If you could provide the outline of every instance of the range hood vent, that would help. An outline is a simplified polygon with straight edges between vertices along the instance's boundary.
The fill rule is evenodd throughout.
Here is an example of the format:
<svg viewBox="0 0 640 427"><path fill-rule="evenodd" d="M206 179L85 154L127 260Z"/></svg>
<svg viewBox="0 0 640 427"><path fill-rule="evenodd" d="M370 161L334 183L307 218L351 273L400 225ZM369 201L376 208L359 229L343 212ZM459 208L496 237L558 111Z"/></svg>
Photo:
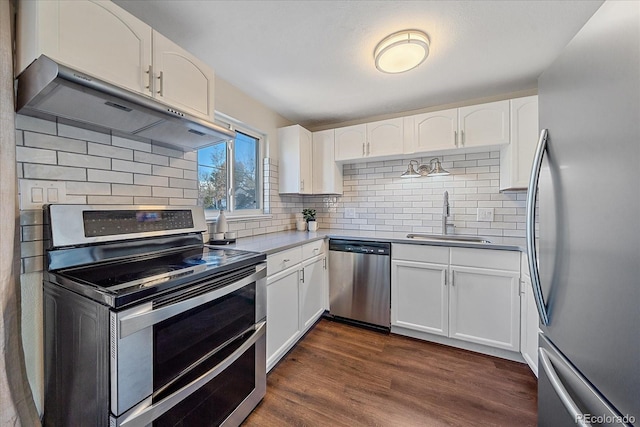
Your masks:
<svg viewBox="0 0 640 427"><path fill-rule="evenodd" d="M35 61L18 77L17 100L17 113L52 120L63 119L67 122L77 124L82 127L104 132L112 132L148 139L186 151L192 150L235 138L235 132L220 126L175 110L149 97L123 89L57 63L46 56L42 56Z"/></svg>

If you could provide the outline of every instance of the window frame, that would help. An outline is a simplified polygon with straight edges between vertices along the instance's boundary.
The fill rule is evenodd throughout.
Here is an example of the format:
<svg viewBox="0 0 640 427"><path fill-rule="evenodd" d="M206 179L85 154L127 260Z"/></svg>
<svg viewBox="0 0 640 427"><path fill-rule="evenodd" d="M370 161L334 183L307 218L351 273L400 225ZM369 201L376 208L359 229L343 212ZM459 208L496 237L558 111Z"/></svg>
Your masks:
<svg viewBox="0 0 640 427"><path fill-rule="evenodd" d="M259 202L259 209L246 209L236 210L234 206L235 200L235 183L233 178L234 169L235 139L226 141L227 185L226 191L227 199L227 208L224 212L226 217L229 219L239 218L237 219L264 216L264 210L265 201L264 192L264 165L266 138L266 134L243 123L222 114L216 113L215 122L220 125L241 133L257 140L256 167L256 197ZM218 215L218 210L204 208L206 220L215 220ZM197 162L197 168L202 164Z"/></svg>

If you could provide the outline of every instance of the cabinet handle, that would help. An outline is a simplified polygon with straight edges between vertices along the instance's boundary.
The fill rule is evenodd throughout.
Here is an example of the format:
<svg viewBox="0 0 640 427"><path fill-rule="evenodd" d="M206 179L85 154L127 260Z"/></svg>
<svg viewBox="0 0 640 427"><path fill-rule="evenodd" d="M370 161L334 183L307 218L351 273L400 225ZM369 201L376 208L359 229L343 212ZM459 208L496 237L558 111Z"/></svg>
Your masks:
<svg viewBox="0 0 640 427"><path fill-rule="evenodd" d="M454 281L454 276L453 272L451 272L450 283L452 287L455 286Z"/></svg>
<svg viewBox="0 0 640 427"><path fill-rule="evenodd" d="M303 192L304 188L304 180L301 180L301 189Z"/></svg>
<svg viewBox="0 0 640 427"><path fill-rule="evenodd" d="M371 152L370 147L370 142L367 142L367 155L370 155Z"/></svg>
<svg viewBox="0 0 640 427"><path fill-rule="evenodd" d="M445 270L444 281L444 286L447 286L448 280L448 274Z"/></svg>
<svg viewBox="0 0 640 427"><path fill-rule="evenodd" d="M163 96L163 73L161 70L158 77L159 81L159 89L158 94L161 96Z"/></svg>
<svg viewBox="0 0 640 427"><path fill-rule="evenodd" d="M465 137L464 130L461 130L460 133L460 145L464 147L465 143Z"/></svg>
<svg viewBox="0 0 640 427"><path fill-rule="evenodd" d="M304 283L305 281L304 269L300 270L301 272L301 282Z"/></svg>
<svg viewBox="0 0 640 427"><path fill-rule="evenodd" d="M323 258L323 267L326 271L327 267L327 258L325 258L327 257Z"/></svg>
<svg viewBox="0 0 640 427"><path fill-rule="evenodd" d="M454 146L458 147L458 137L457 132L458 131L454 130Z"/></svg>
<svg viewBox="0 0 640 427"><path fill-rule="evenodd" d="M152 92L153 90L151 87L153 79L152 66L153 65L149 65L148 70L145 72L148 76L147 86L145 88L149 90L149 92Z"/></svg>
<svg viewBox="0 0 640 427"><path fill-rule="evenodd" d="M283 263L286 263L290 261L290 259L283 259Z"/></svg>
<svg viewBox="0 0 640 427"><path fill-rule="evenodd" d="M362 155L364 156L366 155L365 146L366 145L363 141L362 148Z"/></svg>

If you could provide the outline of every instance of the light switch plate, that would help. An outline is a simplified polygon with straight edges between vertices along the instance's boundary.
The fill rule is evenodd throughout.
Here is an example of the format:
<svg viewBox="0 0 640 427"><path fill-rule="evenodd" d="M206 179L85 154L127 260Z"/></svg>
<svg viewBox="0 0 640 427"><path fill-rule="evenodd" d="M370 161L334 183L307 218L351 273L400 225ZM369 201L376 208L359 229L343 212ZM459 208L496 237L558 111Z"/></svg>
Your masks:
<svg viewBox="0 0 640 427"><path fill-rule="evenodd" d="M490 222L494 221L494 208L478 208L477 213L477 221L480 222Z"/></svg>
<svg viewBox="0 0 640 427"><path fill-rule="evenodd" d="M43 181L22 179L19 180L20 196L20 209L25 210L42 209L43 204L54 203L66 203L66 183L55 181Z"/></svg>
<svg viewBox="0 0 640 427"><path fill-rule="evenodd" d="M345 218L356 218L356 209L354 208L345 208Z"/></svg>

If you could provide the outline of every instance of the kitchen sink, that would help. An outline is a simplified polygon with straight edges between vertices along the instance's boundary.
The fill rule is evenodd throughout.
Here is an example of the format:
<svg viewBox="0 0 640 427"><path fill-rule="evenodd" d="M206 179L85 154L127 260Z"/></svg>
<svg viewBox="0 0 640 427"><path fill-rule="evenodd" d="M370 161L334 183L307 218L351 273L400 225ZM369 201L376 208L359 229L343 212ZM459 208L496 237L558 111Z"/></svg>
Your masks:
<svg viewBox="0 0 640 427"><path fill-rule="evenodd" d="M486 239L482 237L473 236L447 235L441 235L419 234L410 233L405 237L412 239L429 240L434 241L457 242L482 243L491 243L491 241Z"/></svg>

